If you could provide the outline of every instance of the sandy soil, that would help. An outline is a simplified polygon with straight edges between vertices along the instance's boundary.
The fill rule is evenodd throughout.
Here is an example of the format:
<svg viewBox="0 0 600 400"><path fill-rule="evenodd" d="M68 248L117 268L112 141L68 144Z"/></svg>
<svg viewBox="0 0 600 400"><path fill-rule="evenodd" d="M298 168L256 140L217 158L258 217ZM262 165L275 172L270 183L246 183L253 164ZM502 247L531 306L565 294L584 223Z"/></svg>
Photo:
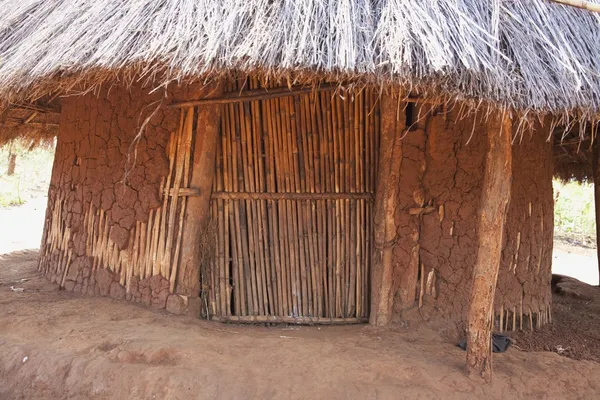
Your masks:
<svg viewBox="0 0 600 400"><path fill-rule="evenodd" d="M47 197L39 197L31 200L21 206L6 208L0 208L0 255L24 249L38 249L40 245L43 229L43 223L45 216L47 201Z"/></svg>
<svg viewBox="0 0 600 400"><path fill-rule="evenodd" d="M599 275L596 249L571 243L563 238L555 238L553 252L553 263L552 270L554 274L559 274L569 276L591 285L598 285L599 281Z"/></svg>
<svg viewBox="0 0 600 400"><path fill-rule="evenodd" d="M464 353L431 327L417 326L383 329L367 326L325 327L256 327L224 325L180 317L105 298L82 297L61 291L36 274L37 249L41 236L46 198L39 198L17 208L0 209L0 399L97 399L122 398L145 399L234 398L358 398L362 399L409 398L600 398L600 364L590 361L577 361L558 356L600 360L600 320L589 312L600 314L600 301L590 303L587 297L562 296L555 300L555 324L539 333L517 335L517 347L526 350L546 350L552 352L523 352L514 347L506 353L495 356L495 379L492 386L464 376ZM555 270L581 276L593 283L597 280L595 251L558 243L554 256ZM578 325L581 329L571 334L568 327ZM585 324L577 324L578 319L592 321Z"/></svg>
<svg viewBox="0 0 600 400"><path fill-rule="evenodd" d="M526 331L515 333L516 344L521 350L540 351L552 351L569 358L593 360L600 363L600 287L592 286L572 278L558 275L553 275L553 322L545 326L540 330L532 332Z"/></svg>
<svg viewBox="0 0 600 400"><path fill-rule="evenodd" d="M105 298L82 297L58 290L36 274L36 251L26 251L0 256L0 398L21 399L98 399L121 398L144 399L235 398L347 398L367 399L428 398L460 399L467 398L598 398L600 394L600 364L589 361L574 361L552 353L526 353L513 349L495 356L495 381L490 385L466 377L463 369L465 353L430 329L423 327L380 329L366 325L338 327L255 327L226 325L173 316L138 306Z"/></svg>

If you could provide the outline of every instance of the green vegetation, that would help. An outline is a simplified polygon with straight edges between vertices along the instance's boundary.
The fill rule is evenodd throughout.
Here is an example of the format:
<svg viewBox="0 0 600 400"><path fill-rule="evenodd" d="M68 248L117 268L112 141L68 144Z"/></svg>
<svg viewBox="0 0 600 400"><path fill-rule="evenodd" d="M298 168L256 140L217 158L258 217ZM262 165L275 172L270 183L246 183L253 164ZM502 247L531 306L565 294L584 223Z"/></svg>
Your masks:
<svg viewBox="0 0 600 400"><path fill-rule="evenodd" d="M12 143L12 152L17 155L15 173L11 176L7 176L9 152L11 144L0 147L0 207L4 207L22 204L31 198L46 195L49 185L54 154L54 148L39 147L30 151L18 142Z"/></svg>
<svg viewBox="0 0 600 400"><path fill-rule="evenodd" d="M555 179L554 184L555 208L555 234L558 236L565 236L580 241L585 244L594 244L596 235L595 228L595 218L594 195L593 185L574 182L563 183Z"/></svg>

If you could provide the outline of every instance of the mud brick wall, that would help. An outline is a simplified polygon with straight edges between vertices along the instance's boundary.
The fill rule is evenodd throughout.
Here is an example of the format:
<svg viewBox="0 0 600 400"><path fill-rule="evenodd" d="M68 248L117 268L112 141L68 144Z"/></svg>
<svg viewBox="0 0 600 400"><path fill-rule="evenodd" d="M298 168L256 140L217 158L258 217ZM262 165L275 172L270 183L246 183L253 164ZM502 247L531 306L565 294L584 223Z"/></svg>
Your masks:
<svg viewBox="0 0 600 400"><path fill-rule="evenodd" d="M518 318L515 322L519 329L522 325L528 326L532 321L534 326L548 321L551 302L551 271L553 240L554 204L552 182L552 144L547 141L550 127L537 124L534 132L525 132L523 136L517 139L513 147L513 167L512 196L508 211L502 262L499 274L495 302L495 310L498 318L502 315L504 320L502 326L512 328L514 312L518 317L524 314L528 317L523 322Z"/></svg>
<svg viewBox="0 0 600 400"><path fill-rule="evenodd" d="M487 147L487 133L495 129L499 130L499 122L479 114L463 115L460 111L424 106L412 111L420 116L403 140L403 158L401 170L399 207L396 212L397 236L394 251L394 287L396 291L394 306L395 320L428 319L446 319L461 325L466 321L473 269L476 260L478 243L477 226ZM537 126L535 131L529 130L513 148L513 191L508 215L504 241L505 245L495 301L498 328L501 313L503 318L502 328L507 330L507 322L512 325L514 311L517 328L525 321L529 325L527 316L547 312L550 302L550 289L553 211L551 146L545 142L549 131ZM528 203L532 203L530 216ZM514 255L517 248L519 256Z"/></svg>
<svg viewBox="0 0 600 400"><path fill-rule="evenodd" d="M168 279L150 268L150 273L137 276L129 271L133 257L139 258L144 251L138 248L145 233L140 229L153 226L151 218L163 204L162 186L169 171L168 145L170 137L179 128L181 112L163 107L158 108L158 103L197 98L199 87L173 88L151 91L155 86L144 87L138 83L128 87L116 82L111 85L105 85L98 92L63 98L60 126L49 194L47 215L39 268L53 281L62 284L65 289L86 294L107 295L165 308L170 295ZM175 308L184 307L187 299L175 297L168 302ZM146 126L143 134L134 142L142 126Z"/></svg>

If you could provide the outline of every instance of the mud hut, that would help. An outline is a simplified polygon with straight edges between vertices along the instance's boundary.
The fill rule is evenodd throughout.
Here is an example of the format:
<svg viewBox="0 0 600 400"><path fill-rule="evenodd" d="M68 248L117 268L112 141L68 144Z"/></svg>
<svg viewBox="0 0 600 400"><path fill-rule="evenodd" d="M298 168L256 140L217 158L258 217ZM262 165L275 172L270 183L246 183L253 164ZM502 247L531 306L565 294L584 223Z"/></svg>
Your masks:
<svg viewBox="0 0 600 400"><path fill-rule="evenodd" d="M553 220L551 127L556 118L594 119L599 110L600 70L600 15L540 0L524 1L305 1L82 1L12 1L0 18L0 97L13 104L60 92L58 140L40 258L40 270L67 290L90 295L108 295L180 313L189 312L217 321L305 323L368 322L380 325L416 316L468 327L472 367L485 370L492 322L497 330L533 328L551 320L551 263Z"/></svg>

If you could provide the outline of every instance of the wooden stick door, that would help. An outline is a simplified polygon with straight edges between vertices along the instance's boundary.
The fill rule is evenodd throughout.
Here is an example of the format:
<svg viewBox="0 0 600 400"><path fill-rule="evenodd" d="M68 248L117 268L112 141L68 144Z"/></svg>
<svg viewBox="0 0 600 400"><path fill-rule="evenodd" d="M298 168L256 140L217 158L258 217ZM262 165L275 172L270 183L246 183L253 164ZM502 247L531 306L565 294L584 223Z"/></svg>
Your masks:
<svg viewBox="0 0 600 400"><path fill-rule="evenodd" d="M367 321L369 313L369 280L372 245L372 206L376 175L379 123L379 110L375 95L370 90L357 93L346 93L344 98L331 92L325 92L225 105L222 110L221 129L211 205L216 240L214 257L210 267L203 274L203 286L208 288L208 311L212 319L245 322L338 323Z"/></svg>

